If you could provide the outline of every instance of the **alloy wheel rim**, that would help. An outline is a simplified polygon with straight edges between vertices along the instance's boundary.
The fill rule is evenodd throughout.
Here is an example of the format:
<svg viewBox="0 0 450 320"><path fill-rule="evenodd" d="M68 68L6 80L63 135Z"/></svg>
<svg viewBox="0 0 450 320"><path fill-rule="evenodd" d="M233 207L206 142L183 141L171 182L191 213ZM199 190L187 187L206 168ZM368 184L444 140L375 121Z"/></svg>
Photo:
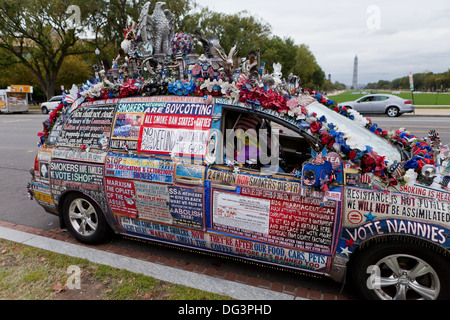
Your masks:
<svg viewBox="0 0 450 320"><path fill-rule="evenodd" d="M383 300L434 300L438 297L440 290L440 283L438 274L430 265L423 260L417 257L409 255L398 254L386 257L380 260L376 265L378 267L379 273L374 291L379 298Z"/></svg>
<svg viewBox="0 0 450 320"><path fill-rule="evenodd" d="M392 117L393 117L397 116L398 112L396 109L391 108L391 109L388 110L388 114Z"/></svg>
<svg viewBox="0 0 450 320"><path fill-rule="evenodd" d="M70 206L69 211L69 216L70 222L75 231L81 235L85 236L89 236L93 234L97 230L98 224L98 220L97 213L95 209L90 202L80 198L73 201Z"/></svg>

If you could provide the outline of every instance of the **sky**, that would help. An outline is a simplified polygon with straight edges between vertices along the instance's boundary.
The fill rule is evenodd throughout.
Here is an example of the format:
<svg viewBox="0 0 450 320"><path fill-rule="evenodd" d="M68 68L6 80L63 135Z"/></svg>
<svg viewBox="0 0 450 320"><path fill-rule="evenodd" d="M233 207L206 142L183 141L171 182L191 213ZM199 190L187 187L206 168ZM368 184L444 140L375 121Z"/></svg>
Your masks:
<svg viewBox="0 0 450 320"><path fill-rule="evenodd" d="M407 76L409 72L418 73L425 71L436 73L445 72L450 69L450 0L429 0L425 1L413 0L334 0L316 0L312 1L294 0L195 0L199 5L208 7L214 11L230 14L245 10L272 26L272 35L292 38L296 44L307 44L326 75L331 74L331 80L352 85L354 58L358 55L358 84L364 84L386 80L391 81L397 78Z"/></svg>

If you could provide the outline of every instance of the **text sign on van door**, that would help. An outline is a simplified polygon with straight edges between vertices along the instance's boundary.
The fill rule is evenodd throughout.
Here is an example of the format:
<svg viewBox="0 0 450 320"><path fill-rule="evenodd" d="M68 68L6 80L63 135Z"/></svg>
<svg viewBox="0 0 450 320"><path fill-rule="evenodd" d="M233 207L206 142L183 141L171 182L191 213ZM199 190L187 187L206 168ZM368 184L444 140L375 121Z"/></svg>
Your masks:
<svg viewBox="0 0 450 320"><path fill-rule="evenodd" d="M138 152L144 152L168 155L177 154L175 155L183 154L203 157L206 153L206 147L212 120L208 117L185 115L157 114L146 114L144 120L141 130L138 146Z"/></svg>
<svg viewBox="0 0 450 320"><path fill-rule="evenodd" d="M336 201L326 201L322 203L320 199L315 199L293 194L254 188L242 187L238 193L223 192L213 189L212 200L213 204L212 208L213 228L219 231L272 243L276 245L280 245L327 254L332 253L333 236L335 232L335 219L337 212Z"/></svg>

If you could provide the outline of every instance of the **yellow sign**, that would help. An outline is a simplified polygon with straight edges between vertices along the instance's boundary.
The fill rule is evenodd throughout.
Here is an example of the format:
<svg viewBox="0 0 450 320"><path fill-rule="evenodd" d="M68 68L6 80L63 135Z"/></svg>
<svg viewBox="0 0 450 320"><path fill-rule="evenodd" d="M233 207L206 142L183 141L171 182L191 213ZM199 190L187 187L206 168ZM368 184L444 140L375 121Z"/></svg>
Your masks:
<svg viewBox="0 0 450 320"><path fill-rule="evenodd" d="M6 96L1 94L0 92L0 109L6 109Z"/></svg>
<svg viewBox="0 0 450 320"><path fill-rule="evenodd" d="M32 91L32 87L28 85L11 85L10 88L11 88L11 92L19 93L31 93Z"/></svg>
<svg viewBox="0 0 450 320"><path fill-rule="evenodd" d="M51 195L45 194L40 192L36 192L35 190L34 195L37 200L38 200L42 201L46 203L52 204L54 203L52 198Z"/></svg>

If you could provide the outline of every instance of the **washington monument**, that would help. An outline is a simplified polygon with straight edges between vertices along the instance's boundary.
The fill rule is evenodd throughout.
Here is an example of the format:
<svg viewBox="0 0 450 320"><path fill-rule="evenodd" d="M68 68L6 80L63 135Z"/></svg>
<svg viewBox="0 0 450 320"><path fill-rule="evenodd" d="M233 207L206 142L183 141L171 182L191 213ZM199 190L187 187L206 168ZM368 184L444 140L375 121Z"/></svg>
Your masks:
<svg viewBox="0 0 450 320"><path fill-rule="evenodd" d="M352 88L355 90L357 90L358 86L358 58L356 54L354 61L353 79Z"/></svg>

